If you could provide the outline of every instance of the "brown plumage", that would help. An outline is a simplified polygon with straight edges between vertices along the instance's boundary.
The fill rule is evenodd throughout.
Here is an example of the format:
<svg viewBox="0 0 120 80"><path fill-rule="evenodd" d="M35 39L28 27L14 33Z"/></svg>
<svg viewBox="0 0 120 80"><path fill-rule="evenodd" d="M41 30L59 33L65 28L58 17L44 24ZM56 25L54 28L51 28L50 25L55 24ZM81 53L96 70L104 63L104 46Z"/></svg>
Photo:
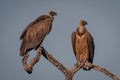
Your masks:
<svg viewBox="0 0 120 80"><path fill-rule="evenodd" d="M94 47L95 49L93 38L89 32L87 30L85 26L87 23L86 21L82 20L81 19L79 27L76 29L76 32L72 32L71 39L72 37L72 45L75 56L77 60L77 62L81 62L86 60L91 63L93 62L94 52ZM91 69L87 67L85 68L83 69L85 70L89 70Z"/></svg>
<svg viewBox="0 0 120 80"><path fill-rule="evenodd" d="M20 55L23 56L25 56L23 55L29 52L29 51L33 49L37 49L41 44L46 36L51 30L52 26L52 23L54 19L54 15L57 15L57 13L52 11L49 11L47 15L43 15L39 17L29 24L22 33L20 37L20 41L21 39L22 41L20 49Z"/></svg>

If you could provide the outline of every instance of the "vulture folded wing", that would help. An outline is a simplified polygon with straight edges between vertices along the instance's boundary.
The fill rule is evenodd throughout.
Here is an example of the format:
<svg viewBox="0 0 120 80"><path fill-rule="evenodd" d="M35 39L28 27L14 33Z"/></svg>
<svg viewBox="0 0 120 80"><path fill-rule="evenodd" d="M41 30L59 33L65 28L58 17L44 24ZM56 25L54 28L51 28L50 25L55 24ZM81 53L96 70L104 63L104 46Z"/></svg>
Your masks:
<svg viewBox="0 0 120 80"><path fill-rule="evenodd" d="M72 46L75 56L76 56L75 46L76 34L75 32L72 32L71 38L72 42Z"/></svg>
<svg viewBox="0 0 120 80"><path fill-rule="evenodd" d="M51 25L51 21L50 23L49 16L44 15L42 16L41 16L27 26L26 29L25 29L20 37L21 40L22 38L22 43L20 49L20 54L21 56L25 54L26 52L32 50L30 49L36 48L41 44L47 33L48 32L50 32L48 31L50 30L46 31L46 27L52 26ZM44 23L46 19L48 24L48 20L49 20L50 24L49 22L50 25L48 25L46 26Z"/></svg>
<svg viewBox="0 0 120 80"><path fill-rule="evenodd" d="M91 43L90 50L90 54L91 64L93 61L94 55L94 51L95 47L93 37L91 35Z"/></svg>
<svg viewBox="0 0 120 80"><path fill-rule="evenodd" d="M28 28L32 26L38 22L46 19L47 18L49 18L49 16L45 15L43 15L39 17L29 24L23 31L20 37L20 41L21 40L23 39L25 35L27 30L28 30Z"/></svg>
<svg viewBox="0 0 120 80"><path fill-rule="evenodd" d="M94 49L95 47L93 38L89 32L88 33L88 38L87 36L88 41L87 39L88 43L89 49L89 62L93 63L91 62L93 62L94 54Z"/></svg>

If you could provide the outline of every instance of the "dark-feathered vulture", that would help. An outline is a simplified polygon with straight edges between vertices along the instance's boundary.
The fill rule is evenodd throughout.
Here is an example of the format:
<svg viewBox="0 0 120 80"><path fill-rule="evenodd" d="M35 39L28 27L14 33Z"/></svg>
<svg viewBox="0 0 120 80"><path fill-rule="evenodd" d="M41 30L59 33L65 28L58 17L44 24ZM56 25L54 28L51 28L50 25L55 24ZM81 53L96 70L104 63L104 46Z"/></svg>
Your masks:
<svg viewBox="0 0 120 80"><path fill-rule="evenodd" d="M89 32L87 30L85 26L87 23L86 21L82 20L80 20L80 24L78 28L77 28L75 32L72 32L71 39L72 37L72 45L75 56L77 60L77 62L81 62L86 60L91 63L93 62L94 52L94 47L95 49L93 38ZM90 68L86 67L82 68L85 70L90 70Z"/></svg>
<svg viewBox="0 0 120 80"><path fill-rule="evenodd" d="M20 49L20 55L23 56L25 56L23 55L29 52L29 51L33 49L37 49L41 44L46 36L51 30L52 26L52 23L54 19L54 16L58 14L57 13L52 11L49 11L47 15L43 15L39 17L29 24L22 33L20 37L20 41L21 39L22 41Z"/></svg>

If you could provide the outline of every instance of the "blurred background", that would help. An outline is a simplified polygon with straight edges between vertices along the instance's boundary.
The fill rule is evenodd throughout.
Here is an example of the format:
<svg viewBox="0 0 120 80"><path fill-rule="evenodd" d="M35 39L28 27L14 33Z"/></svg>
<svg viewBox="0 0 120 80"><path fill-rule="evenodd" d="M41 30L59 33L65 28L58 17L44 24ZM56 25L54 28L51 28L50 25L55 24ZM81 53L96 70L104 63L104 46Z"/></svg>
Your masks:
<svg viewBox="0 0 120 80"><path fill-rule="evenodd" d="M72 49L71 42L71 35L72 31L75 31L78 26L81 19L85 20L89 23L86 26L88 30L92 35L94 39L95 45L95 52L94 61L93 63L107 69L108 70L119 77L120 77L120 65L119 61L120 53L120 6L120 0L58 0L25 0L1 0L0 3L0 25L1 23L0 30L0 79L3 80L57 80L64 80L64 75L55 67L42 56L41 57L40 61L34 66L33 73L30 75L25 72L22 66L21 61L22 57L20 56L19 55L19 50L21 42L19 38L22 32L28 24L41 15L46 14L50 10L56 11L58 14L58 16L55 16L51 32L50 33L45 39L42 45L43 45L46 50L55 58L60 62L66 67L70 69L71 68L73 67L76 62L74 54ZM104 74L94 70L88 71L84 71L81 69L74 75L73 80L95 80L93 79L100 80L111 80L111 79L104 75ZM30 59L34 56L36 52L34 50L30 52Z"/></svg>

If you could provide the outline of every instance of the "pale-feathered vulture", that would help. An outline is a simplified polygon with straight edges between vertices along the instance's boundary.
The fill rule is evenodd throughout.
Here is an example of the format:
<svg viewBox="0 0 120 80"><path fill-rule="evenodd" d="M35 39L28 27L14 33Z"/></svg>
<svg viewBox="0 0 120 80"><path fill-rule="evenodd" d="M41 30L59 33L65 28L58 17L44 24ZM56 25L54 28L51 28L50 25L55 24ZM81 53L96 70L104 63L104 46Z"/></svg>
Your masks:
<svg viewBox="0 0 120 80"><path fill-rule="evenodd" d="M23 56L29 52L30 50L35 49L35 50L40 46L47 34L51 31L52 25L53 19L54 21L54 16L58 14L57 13L53 11L49 11L47 15L43 15L39 17L29 24L22 33L20 37L20 41L21 39L22 41L20 49L20 55Z"/></svg>
<svg viewBox="0 0 120 80"><path fill-rule="evenodd" d="M87 60L90 64L91 63L93 62L94 52L94 47L95 49L93 38L89 32L87 30L85 26L87 23L86 21L82 20L80 20L80 24L77 28L75 32L73 31L71 36L72 40L72 45L73 49L77 62L82 62ZM90 68L86 67L82 68L85 70L90 70Z"/></svg>

